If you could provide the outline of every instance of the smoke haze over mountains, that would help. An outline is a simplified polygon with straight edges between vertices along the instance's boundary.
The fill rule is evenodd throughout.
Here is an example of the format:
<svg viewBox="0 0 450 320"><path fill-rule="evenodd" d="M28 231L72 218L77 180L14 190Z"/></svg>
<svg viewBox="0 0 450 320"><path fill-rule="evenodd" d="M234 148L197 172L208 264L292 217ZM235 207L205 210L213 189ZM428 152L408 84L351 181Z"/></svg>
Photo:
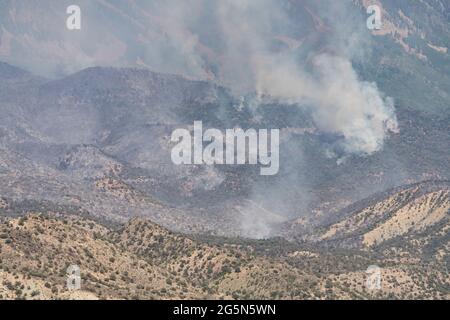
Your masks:
<svg viewBox="0 0 450 320"><path fill-rule="evenodd" d="M1 64L3 76L12 76L0 86L1 102L0 136L3 148L33 161L44 173L50 167L60 179L81 179L82 191L76 186L73 191L92 215L102 214L121 219L140 214L172 228L189 229L194 224L205 226L207 231L230 233L260 238L272 235L273 227L290 219L310 217L315 221L317 212L325 216L355 201L391 187L422 180L426 177L441 178L447 175L446 159L448 86L446 30L437 29L444 37L436 38L434 33L413 25L402 10L413 16L434 7L416 9L422 4L383 2L385 30L380 34L367 29L367 1L262 0L258 1L216 0L162 1L126 0L81 0L76 3L81 9L81 30L66 29L67 8L73 1L5 1L0 2L0 60L46 78L40 78ZM269 180L253 175L251 167L175 166L170 161L170 133L175 128L188 128L195 120L203 120L205 125L222 129L238 127L281 128L280 173ZM113 172L115 188L132 188L133 197L153 197L197 217L179 227L179 211L155 215L158 210L143 204L116 204L121 198L94 201L99 184L88 179L95 172L94 180L108 175L109 167L121 169ZM41 189L35 198L72 203L56 191ZM442 7L436 3L432 13L435 21L443 21ZM426 86L428 94L417 94L419 85ZM51 188L51 179L35 183Z"/></svg>
<svg viewBox="0 0 450 320"><path fill-rule="evenodd" d="M174 301L164 314L200 316L260 314L258 301L312 299L450 299L450 18L450 0L0 0L0 299L168 299ZM177 303L179 299L223 300L244 299L257 304L214 305L214 309Z"/></svg>
<svg viewBox="0 0 450 320"><path fill-rule="evenodd" d="M66 30L64 20L67 16L62 2L56 6L44 1L34 6L24 1L16 5L13 1L3 4L1 57L43 75L54 77L74 72L87 67L101 65L124 66L145 66L154 71L178 74L197 79L214 81L231 89L237 96L257 93L256 106L261 97L268 96L280 102L309 108L319 129L343 137L343 148L346 153L370 154L380 149L388 133L397 129L393 100L383 95L374 84L360 79L352 66L352 59L364 59L363 53L370 49L369 33L365 28L365 16L347 1L340 2L324 1L319 2L262 0L257 2L245 0L208 1L204 0L142 1L98 1L80 1L82 16L82 29L78 31ZM301 19L289 13L303 4L310 14L309 19ZM342 23L342 13L350 14L354 18ZM310 41L310 37L320 37L319 41ZM34 15L30 16L32 6Z"/></svg>

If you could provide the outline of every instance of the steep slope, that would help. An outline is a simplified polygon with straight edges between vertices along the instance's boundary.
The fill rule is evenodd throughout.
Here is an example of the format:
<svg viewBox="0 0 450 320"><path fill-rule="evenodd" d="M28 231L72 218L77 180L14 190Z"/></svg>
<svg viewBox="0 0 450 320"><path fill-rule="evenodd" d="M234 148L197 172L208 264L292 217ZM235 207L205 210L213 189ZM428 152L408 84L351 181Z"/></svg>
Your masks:
<svg viewBox="0 0 450 320"><path fill-rule="evenodd" d="M312 236L317 241L334 245L367 248L373 250L377 247L385 244L394 245L400 248L402 244L416 247L415 254L418 259L423 254L426 247L439 244L440 248L435 249L435 254L441 253L448 254L448 227L450 215L450 183L446 181L429 181L395 189L356 203L341 212L334 218L335 222L331 223Z"/></svg>
<svg viewBox="0 0 450 320"><path fill-rule="evenodd" d="M271 236L275 223L297 217L304 217L309 225L327 223L328 216L317 216L310 213L339 211L350 203L392 187L426 179L447 179L450 138L447 120L432 120L407 110L399 109L400 133L391 137L382 151L366 157L350 156L338 161L328 154L330 143L334 138L326 136L316 128L309 114L291 106L263 103L255 114L249 101L241 103L226 89L207 82L191 81L178 76L166 75L133 69L92 68L60 80L27 83L21 95L7 89L0 103L0 147L5 161L0 176L5 181L0 189L5 198L44 200L63 205L77 204L90 214L121 221L137 215L150 217L154 221L176 230L205 231L223 235L241 235L253 237ZM281 127L280 173L269 179L260 176L255 168L247 166L175 166L171 161L170 133L175 128L192 126L193 120L202 120L205 126L218 128L247 127ZM259 221L251 228L244 221ZM18 82L22 73L15 71Z"/></svg>
<svg viewBox="0 0 450 320"><path fill-rule="evenodd" d="M188 287L188 295L184 294L180 283L172 283L173 277L164 270L156 265L152 265L140 258L115 246L105 238L108 232L104 227L89 221L71 218L62 220L52 219L37 215L31 215L23 218L5 222L2 226L1 267L1 273L3 288L2 298L28 298L53 299L58 297L63 298L120 298L143 297L151 298L156 296L170 298L177 298L193 296L197 293L196 289ZM71 265L78 265L81 269L83 292L73 293L68 292L65 286L66 270Z"/></svg>
<svg viewBox="0 0 450 320"><path fill-rule="evenodd" d="M450 137L449 52L448 4L444 1L375 1L383 10L384 30L370 32L365 27L367 0L345 2L344 7L308 0L281 2L294 22L290 28L268 32L271 46L292 53L309 71L318 55L324 53L346 56L347 49L352 51L350 63L361 80L374 82L385 95L393 98L399 131L386 136L383 149L370 155L346 153L342 149L342 135L324 131L306 106L288 103L250 91L242 94L220 86L220 66L226 63L219 40L214 41L220 30L177 25L171 20L164 21L142 1L106 1L80 2L87 21L101 12L101 25L80 30L81 35L94 32L93 41L52 25L58 23L64 25L65 3L56 5L44 0L33 12L31 2L4 1L1 5L0 57L24 67L50 69L61 77L50 81L6 64L0 64L0 148L7 158L0 172L0 196L16 200L49 201L58 205L75 205L93 216L122 222L131 217L144 216L174 230L260 238L276 235L277 223L298 218L306 229L329 223L334 214L354 202L391 188L430 179L449 180ZM170 134L176 128L191 128L194 120L202 120L206 128L281 128L280 173L270 179L260 176L253 166L176 166L172 164ZM171 35L199 35L186 56L192 57L201 48L202 63L193 58L193 63L209 75L202 81L188 80L184 68L174 70L178 75L152 72L147 69L100 67L82 68L93 65L124 66L148 66L139 47L161 37L166 31ZM336 20L340 13L354 17L359 27ZM122 55L104 57L110 46L123 48ZM346 39L363 47L354 49ZM200 25L213 23L198 18ZM163 60L172 61L173 57L166 54ZM364 119L378 118L368 114ZM149 60L159 60L150 54Z"/></svg>
<svg viewBox="0 0 450 320"><path fill-rule="evenodd" d="M247 299L351 299L396 298L449 299L448 271L442 261L434 258L426 263L407 258L400 249L394 246L386 246L382 252L366 251L331 250L292 243L279 239L256 241L199 236L195 237L174 233L143 219L134 219L118 228L106 227L86 219L52 213L48 215L38 214L29 214L20 218L3 218L0 227L0 298L51 299L169 299L175 298L196 299L208 298ZM376 262L382 269L382 289L373 291L366 288L366 268ZM77 265L81 272L81 290L70 291L66 286L68 265ZM449 258L445 247L439 254L444 260Z"/></svg>

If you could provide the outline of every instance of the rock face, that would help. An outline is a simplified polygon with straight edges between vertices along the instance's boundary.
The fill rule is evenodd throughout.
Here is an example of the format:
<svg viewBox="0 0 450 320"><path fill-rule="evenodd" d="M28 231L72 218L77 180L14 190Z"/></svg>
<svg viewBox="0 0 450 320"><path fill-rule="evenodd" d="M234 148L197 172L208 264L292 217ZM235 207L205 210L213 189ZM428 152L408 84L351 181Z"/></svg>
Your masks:
<svg viewBox="0 0 450 320"><path fill-rule="evenodd" d="M320 228L310 235L310 240L328 244L333 246L360 248L367 250L385 246L396 246L405 250L414 246L414 242L420 247L418 243L431 245L435 238L448 237L448 222L450 206L449 191L450 186L448 181L429 181L394 189L355 203L335 215L329 224ZM437 242L446 252L448 244L445 239L442 243ZM416 249L415 255L422 249ZM436 249L435 255L441 250Z"/></svg>

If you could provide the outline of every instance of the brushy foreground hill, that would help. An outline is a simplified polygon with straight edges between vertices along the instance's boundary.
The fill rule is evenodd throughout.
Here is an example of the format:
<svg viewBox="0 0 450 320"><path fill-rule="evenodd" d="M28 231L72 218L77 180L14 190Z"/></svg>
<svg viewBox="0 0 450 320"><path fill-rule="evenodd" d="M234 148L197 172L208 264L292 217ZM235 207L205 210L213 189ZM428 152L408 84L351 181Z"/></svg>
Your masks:
<svg viewBox="0 0 450 320"><path fill-rule="evenodd" d="M280 238L261 240L232 239L174 233L147 220L136 218L123 225L107 226L79 216L32 212L20 217L3 218L0 227L0 299L256 299L398 299L450 299L449 262L449 196L447 183L436 183L412 186L367 201L365 209L354 208L355 212L333 224L316 232L316 238L307 242L297 241L289 242ZM66 286L68 265L79 265L81 271L82 287L80 291L69 291ZM366 289L367 269L369 265L378 265L382 271L381 291Z"/></svg>
<svg viewBox="0 0 450 320"><path fill-rule="evenodd" d="M90 36L61 38L59 23L64 26L66 3L41 0L38 7L25 2L6 0L0 4L0 60L7 63L0 63L0 196L20 211L31 202L51 202L70 211L84 211L97 219L104 218L122 223L138 215L175 231L258 238L281 235L274 232L277 223L302 217L309 222L308 228L317 223L315 212L323 212L320 222L327 226L334 214L350 204L391 188L431 179L450 180L450 94L450 51L449 2L445 0L360 0L331 2L315 0L262 1L286 8L289 26L275 24L268 32L268 46L281 56L292 57L305 74L321 78L315 62L323 55L346 57L362 86L373 83L382 95L393 99L398 128L385 137L383 149L369 155L349 152L341 147L347 136L316 119L315 111L320 104L296 99L292 102L245 85L247 60L226 59L226 37L214 25L213 10L205 10L205 24L200 28L174 28L174 20L164 18L147 5L161 1L78 1L84 13L91 15L85 30ZM280 128L280 173L272 178L262 177L254 166L175 166L171 160L171 133L178 128L190 128L194 121L202 120L205 128ZM168 68L158 68L155 55L143 53L156 49L173 36L174 40L195 39L199 60L193 59L207 76L196 77L173 61L178 59L167 53L162 57ZM372 3L380 6L383 18L383 30L371 31L366 28L367 9ZM194 4L204 1L170 1L187 7L190 19ZM182 53L180 59L189 56L182 47L166 48L160 52ZM260 38L260 28L256 27L248 33L248 42ZM341 72L330 72L330 79L345 80ZM369 107L366 119L378 119ZM238 81L223 78L223 73L235 75ZM289 79L294 68L285 68L290 71L283 78ZM332 103L347 100L333 96ZM250 22L239 14L235 20ZM354 112L342 118L353 120ZM272 17L273 10L264 10ZM267 89L277 86L276 80ZM336 109L333 105L325 114ZM272 23L263 19L263 25Z"/></svg>

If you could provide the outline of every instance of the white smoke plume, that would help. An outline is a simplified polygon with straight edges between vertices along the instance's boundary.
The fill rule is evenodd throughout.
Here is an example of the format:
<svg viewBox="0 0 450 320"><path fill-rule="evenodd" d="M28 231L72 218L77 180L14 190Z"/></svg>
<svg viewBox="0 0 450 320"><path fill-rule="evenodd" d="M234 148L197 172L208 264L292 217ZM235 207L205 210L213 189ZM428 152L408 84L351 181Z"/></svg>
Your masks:
<svg viewBox="0 0 450 320"><path fill-rule="evenodd" d="M380 149L389 131L397 131L397 125L392 99L384 97L375 84L360 80L352 64L353 59L362 59L370 46L370 32L362 32L366 26L364 16L358 16L358 9L351 1L269 0L130 0L123 1L101 0L92 1L80 0L78 4L82 11L82 27L80 31L72 32L65 30L66 7L70 2L64 1L55 6L54 1L44 0L37 7L10 2L10 9L1 13L0 40L0 59L20 65L21 60L26 68L48 75L73 72L87 67L99 65L124 66L143 66L159 72L182 74L190 78L215 81L232 89L237 96L255 93L285 102L309 107L318 128L324 132L336 134L343 138L343 148L347 153L370 154ZM315 47L304 43L315 36L321 44ZM17 49L8 53L5 47Z"/></svg>
<svg viewBox="0 0 450 320"><path fill-rule="evenodd" d="M16 1L8 0L0 5L0 59L48 77L60 77L91 66L144 67L157 72L180 74L189 78L213 81L231 89L236 96L257 96L256 102L268 100L308 109L318 130L339 136L339 147L346 153L339 161L352 154L369 155L381 149L389 133L398 131L393 100L379 91L375 83L364 81L357 72L356 63L365 64L371 41L363 12L349 0L76 0L82 11L82 26L80 31L72 32L65 29L66 7L74 2L67 0ZM310 198L306 162L299 148L289 145L286 158L293 159L291 164L283 162L278 183L272 183L269 191L253 186L252 200L236 210L243 214L241 224L244 234L259 238L270 236L271 226L288 218L284 212L301 211L301 203L306 211ZM205 183L201 177L191 182L199 186ZM214 177L214 186L220 184L223 176ZM294 189L290 186L298 185L300 180L302 189Z"/></svg>
<svg viewBox="0 0 450 320"><path fill-rule="evenodd" d="M398 131L397 123L394 111L393 100L389 98L384 98L377 88L376 84L359 80L357 75L349 61L341 57L322 54L314 58L314 67L317 72L314 77L290 63L278 62L271 67L258 69L257 86L259 91L268 94L285 102L306 104L311 106L314 119L318 128L325 132L335 133L344 137L345 141L344 146L347 152L369 154L379 150L382 146L386 135L389 131L394 132Z"/></svg>
<svg viewBox="0 0 450 320"><path fill-rule="evenodd" d="M288 15L290 1L263 0L259 1L243 0L231 0L211 1L197 0L181 1L164 2L153 8L155 15L161 16L170 11L163 20L170 26L168 35L172 42L185 49L183 56L183 66L191 65L192 70L200 70L199 65L204 67L197 75L202 79L209 73L208 68L213 63L217 69L215 80L230 88L238 95L253 92L273 98L281 102L309 106L317 126L324 132L336 134L344 138L343 148L347 153L370 154L381 149L387 134L398 130L392 99L383 96L374 83L362 81L358 76L352 65L352 54L359 55L363 50L355 44L361 37L359 32L350 33L347 38L341 32L349 32L350 28L336 27L334 37L328 45L335 52L309 52L309 62L299 61L298 55L304 50L301 46L302 39L292 38L293 28L303 26ZM203 27L213 29L216 45L216 54L213 58L205 57L202 46L202 36L189 33L182 37L179 33L188 31L193 32ZM321 8L329 17L343 9L335 3L330 4L326 0ZM205 15L209 17L207 21L213 25L204 25ZM285 46L275 45L277 41L282 42Z"/></svg>

